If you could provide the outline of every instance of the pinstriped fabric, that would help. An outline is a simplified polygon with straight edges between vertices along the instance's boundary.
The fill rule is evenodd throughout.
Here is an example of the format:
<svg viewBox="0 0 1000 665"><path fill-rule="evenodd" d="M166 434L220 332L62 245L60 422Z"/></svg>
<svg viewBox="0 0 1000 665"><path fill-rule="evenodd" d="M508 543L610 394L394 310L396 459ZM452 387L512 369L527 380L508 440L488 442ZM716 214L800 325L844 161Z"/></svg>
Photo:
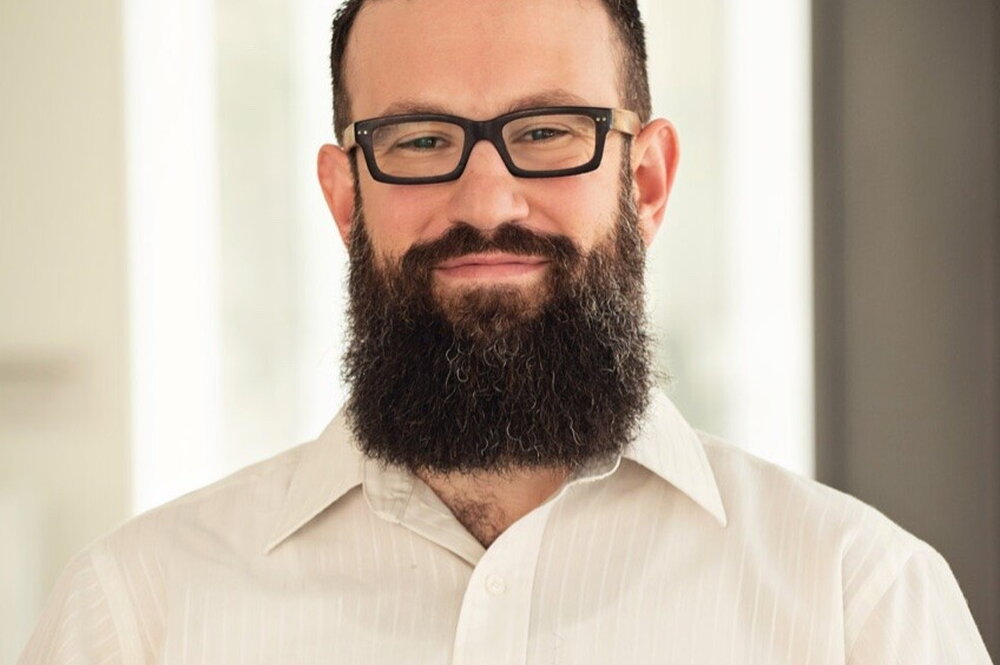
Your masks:
<svg viewBox="0 0 1000 665"><path fill-rule="evenodd" d="M933 550L863 503L755 458L720 441L693 431L664 396L658 395L642 434L621 458L600 461L574 475L552 498L510 527L486 550L470 536L428 487L405 471L377 466L356 453L340 415L319 438L130 521L74 558L60 579L20 663L24 665L109 664L327 664L586 665L591 663L778 664L989 663L987 654L948 564Z"/></svg>
<svg viewBox="0 0 1000 665"><path fill-rule="evenodd" d="M53 596L61 598L58 609L45 614L38 626L36 635L48 637L47 639L35 639L28 648L35 651L37 662L70 663L78 662L123 663L121 646L106 597L91 561L92 553L84 552L73 559L64 571L53 592Z"/></svg>

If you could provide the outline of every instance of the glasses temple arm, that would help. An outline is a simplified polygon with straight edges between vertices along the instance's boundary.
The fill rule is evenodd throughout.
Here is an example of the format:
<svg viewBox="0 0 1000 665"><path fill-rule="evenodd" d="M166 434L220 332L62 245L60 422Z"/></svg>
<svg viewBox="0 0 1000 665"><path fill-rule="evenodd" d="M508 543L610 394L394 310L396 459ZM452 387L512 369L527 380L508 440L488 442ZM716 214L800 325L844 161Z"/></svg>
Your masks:
<svg viewBox="0 0 1000 665"><path fill-rule="evenodd" d="M611 129L635 136L642 130L642 124L640 118L635 112L625 109L612 109Z"/></svg>
<svg viewBox="0 0 1000 665"><path fill-rule="evenodd" d="M348 127L346 127L343 133L342 148L345 151L349 151L356 146L355 131L355 123L351 123Z"/></svg>

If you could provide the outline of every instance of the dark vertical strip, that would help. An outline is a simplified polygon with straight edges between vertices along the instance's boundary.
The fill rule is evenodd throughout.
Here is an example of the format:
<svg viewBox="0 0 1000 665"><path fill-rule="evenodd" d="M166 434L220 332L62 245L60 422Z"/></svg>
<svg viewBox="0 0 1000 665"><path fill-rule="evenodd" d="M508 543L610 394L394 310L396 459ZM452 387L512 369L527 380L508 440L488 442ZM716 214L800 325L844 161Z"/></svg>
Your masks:
<svg viewBox="0 0 1000 665"><path fill-rule="evenodd" d="M813 260L814 282L816 474L819 481L844 490L846 480L845 373L846 350L844 288L844 167L842 114L844 106L843 73L843 8L841 0L812 0L813 192Z"/></svg>
<svg viewBox="0 0 1000 665"><path fill-rule="evenodd" d="M992 347L989 351L990 379L988 401L991 420L989 424L992 442L989 470L994 503L993 524L994 559L992 563L993 574L992 603L989 625L980 627L984 640L994 662L1000 662L1000 2L994 1L991 36L993 53L992 88L994 92L993 105L992 134L995 139L992 168L992 219L990 230L992 243L992 263L988 267L991 283L990 314L988 320L991 327Z"/></svg>

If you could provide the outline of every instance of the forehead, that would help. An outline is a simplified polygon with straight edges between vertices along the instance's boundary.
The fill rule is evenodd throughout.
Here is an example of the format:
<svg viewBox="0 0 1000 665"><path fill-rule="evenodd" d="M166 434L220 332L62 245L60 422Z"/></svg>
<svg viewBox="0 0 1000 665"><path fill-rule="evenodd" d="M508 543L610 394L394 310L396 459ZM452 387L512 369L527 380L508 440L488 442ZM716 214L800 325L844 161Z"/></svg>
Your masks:
<svg viewBox="0 0 1000 665"><path fill-rule="evenodd" d="M352 29L345 56L346 83L355 120L423 106L474 118L490 118L531 99L599 106L619 106L617 45L611 21L600 0L378 0L366 3Z"/></svg>

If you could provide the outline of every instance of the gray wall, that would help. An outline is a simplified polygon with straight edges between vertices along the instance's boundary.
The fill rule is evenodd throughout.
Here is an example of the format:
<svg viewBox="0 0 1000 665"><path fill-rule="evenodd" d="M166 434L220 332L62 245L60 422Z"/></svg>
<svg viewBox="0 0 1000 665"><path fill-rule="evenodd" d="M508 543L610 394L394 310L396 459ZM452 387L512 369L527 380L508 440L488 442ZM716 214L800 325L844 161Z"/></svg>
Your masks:
<svg viewBox="0 0 1000 665"><path fill-rule="evenodd" d="M958 578L993 658L1000 658L1000 456L998 385L1000 232L998 228L1000 44L1000 11L995 0L814 0L814 24L817 388L818 478L871 503L944 554Z"/></svg>

